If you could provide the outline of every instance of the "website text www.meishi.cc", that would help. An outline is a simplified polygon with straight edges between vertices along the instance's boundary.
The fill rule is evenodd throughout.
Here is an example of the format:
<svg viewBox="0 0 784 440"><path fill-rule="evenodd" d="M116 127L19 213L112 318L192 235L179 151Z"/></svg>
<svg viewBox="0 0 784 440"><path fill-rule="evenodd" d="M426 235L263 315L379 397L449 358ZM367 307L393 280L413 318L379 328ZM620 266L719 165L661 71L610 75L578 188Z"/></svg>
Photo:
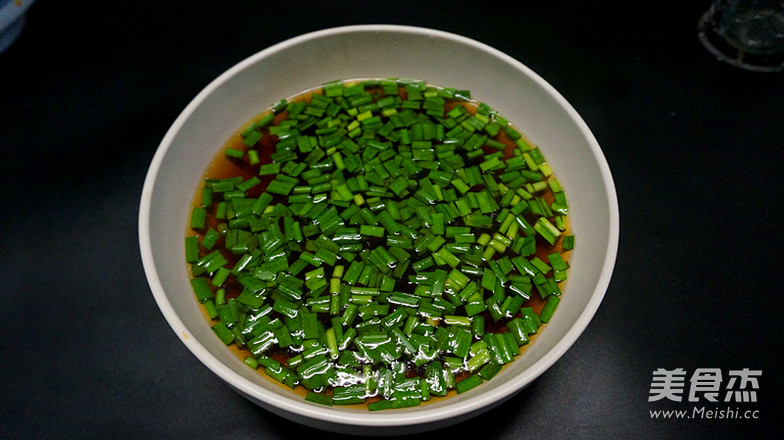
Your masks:
<svg viewBox="0 0 784 440"><path fill-rule="evenodd" d="M760 410L756 409L746 409L727 407L723 408L702 406L695 406L689 410L685 409L681 410L649 410L651 419L678 419L731 420L755 420L760 418Z"/></svg>

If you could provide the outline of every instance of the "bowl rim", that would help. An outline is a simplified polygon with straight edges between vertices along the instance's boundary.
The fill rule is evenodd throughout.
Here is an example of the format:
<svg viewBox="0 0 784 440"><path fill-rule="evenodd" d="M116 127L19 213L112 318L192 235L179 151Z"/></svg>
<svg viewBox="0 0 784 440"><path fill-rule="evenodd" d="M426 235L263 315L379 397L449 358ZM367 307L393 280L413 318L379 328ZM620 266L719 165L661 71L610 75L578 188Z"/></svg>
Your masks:
<svg viewBox="0 0 784 440"><path fill-rule="evenodd" d="M207 367L241 394L286 412L324 423L370 427L409 426L443 421L486 409L505 400L521 390L545 372L572 346L587 327L598 309L608 288L617 257L620 229L619 213L617 195L609 166L599 144L585 122L560 93L541 77L516 59L486 44L461 35L425 27L387 24L361 24L327 28L299 35L268 47L238 62L209 83L182 111L166 133L154 155L144 182L139 211L139 242L143 265L150 288L161 312L175 333L191 352ZM273 54L308 41L341 34L365 32L382 32L412 34L447 40L472 47L500 59L525 74L554 99L575 123L589 145L599 168L609 207L608 219L609 239L600 276L588 302L571 328L546 354L523 372L508 380L508 386L497 388L491 393L481 393L464 400L454 400L454 404L416 407L416 411L390 411L372 412L343 411L324 406L317 406L298 397L294 399L282 399L241 376L219 360L193 338L187 338L188 330L168 299L154 262L150 232L150 220L152 193L164 158L175 137L194 110L214 91L247 67Z"/></svg>

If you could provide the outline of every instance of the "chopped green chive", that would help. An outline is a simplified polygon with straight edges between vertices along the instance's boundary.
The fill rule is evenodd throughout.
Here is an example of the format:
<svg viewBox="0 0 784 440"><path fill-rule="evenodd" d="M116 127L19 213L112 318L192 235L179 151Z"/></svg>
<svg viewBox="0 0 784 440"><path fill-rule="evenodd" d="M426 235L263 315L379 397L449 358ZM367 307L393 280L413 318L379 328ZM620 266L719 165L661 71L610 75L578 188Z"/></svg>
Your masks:
<svg viewBox="0 0 784 440"><path fill-rule="evenodd" d="M244 349L243 363L292 388L304 387L306 401L325 406L359 404L378 397L366 407L372 411L412 407L455 390L459 395L495 377L554 315L569 268L568 251L574 250L574 236L567 231L569 209L563 186L554 176L541 151L487 104L471 102L469 91L436 87L411 79L379 79L353 82L329 81L311 95L275 102L263 116L240 131L241 145L223 149L220 159L244 170L235 177L207 178L194 203L189 220L191 231L185 239L185 259L191 268L193 293L211 319L211 329L224 344ZM541 313L534 313L533 301L540 301ZM282 354L286 361L272 359Z"/></svg>

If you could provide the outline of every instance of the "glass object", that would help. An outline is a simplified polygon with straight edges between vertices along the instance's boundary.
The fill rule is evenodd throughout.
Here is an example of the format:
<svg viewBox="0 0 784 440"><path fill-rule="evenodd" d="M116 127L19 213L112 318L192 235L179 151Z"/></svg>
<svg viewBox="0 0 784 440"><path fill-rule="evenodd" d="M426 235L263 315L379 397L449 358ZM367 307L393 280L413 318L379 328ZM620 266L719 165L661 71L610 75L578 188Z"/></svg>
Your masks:
<svg viewBox="0 0 784 440"><path fill-rule="evenodd" d="M0 53L6 50L19 36L24 26L25 22L26 12L34 0L0 0Z"/></svg>
<svg viewBox="0 0 784 440"><path fill-rule="evenodd" d="M784 70L784 0L716 0L703 15L698 24L698 36L703 45L719 60L750 71L767 72L778 72Z"/></svg>

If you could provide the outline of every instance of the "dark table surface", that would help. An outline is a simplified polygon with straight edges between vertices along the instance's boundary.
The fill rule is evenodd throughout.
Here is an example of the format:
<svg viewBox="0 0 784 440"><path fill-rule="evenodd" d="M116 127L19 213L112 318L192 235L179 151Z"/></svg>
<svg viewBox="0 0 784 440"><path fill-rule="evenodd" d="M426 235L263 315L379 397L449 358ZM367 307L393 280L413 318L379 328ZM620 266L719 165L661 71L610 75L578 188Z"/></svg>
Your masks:
<svg viewBox="0 0 784 440"><path fill-rule="evenodd" d="M454 438L479 425L487 438L764 438L783 432L784 377L781 206L784 139L784 74L755 74L715 61L698 42L695 26L709 2L648 2L640 10L627 2L522 2L511 10L497 2L191 2L173 1L36 2L19 41L0 56L0 150L2 157L0 268L3 320L0 336L0 438L302 438L306 435L330 436L263 411L231 390L196 359L172 333L153 300L142 268L137 235L138 205L146 170L164 133L187 103L219 73L254 53L300 33L347 24L389 23L423 26L458 33L493 46L527 65L558 89L586 120L602 147L615 177L621 214L621 240L615 272L602 306L578 342L536 382L483 417L428 434ZM648 401L656 369L685 371L682 400ZM691 380L711 371L722 373L719 403L697 393L697 403L688 401ZM735 370L762 371L742 387L756 393L757 402L723 401ZM685 411L691 418L654 417L658 410Z"/></svg>

